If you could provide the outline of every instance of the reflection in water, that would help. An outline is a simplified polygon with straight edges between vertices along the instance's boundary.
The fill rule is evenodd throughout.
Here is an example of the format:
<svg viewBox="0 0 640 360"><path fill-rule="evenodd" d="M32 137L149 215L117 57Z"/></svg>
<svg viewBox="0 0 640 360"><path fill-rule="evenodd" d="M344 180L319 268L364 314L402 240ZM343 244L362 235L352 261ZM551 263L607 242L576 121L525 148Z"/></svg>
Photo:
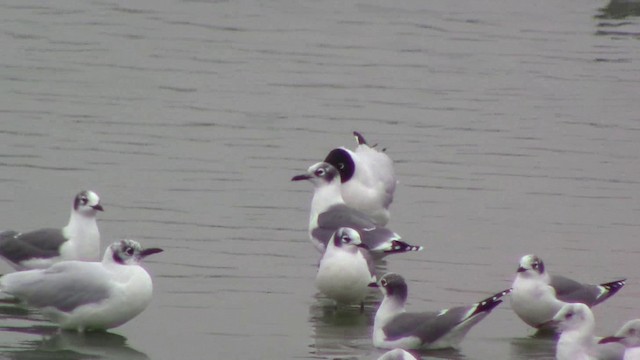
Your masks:
<svg viewBox="0 0 640 360"><path fill-rule="evenodd" d="M309 307L310 321L313 328L315 343L310 347L315 348L315 355L322 356L328 356L332 358L347 359L365 354L370 347L370 336L375 312L377 308L378 300L372 295L367 296L364 301L365 305L364 311L361 311L359 306L341 306L337 309L331 301L318 293L316 297L316 302Z"/></svg>
<svg viewBox="0 0 640 360"><path fill-rule="evenodd" d="M606 6L600 9L598 14L593 17L603 20L598 23L598 29L595 35L604 36L608 36L614 38L631 38L640 39L640 23L637 18L640 16L640 0L611 0ZM631 58L615 58L614 62L630 62Z"/></svg>
<svg viewBox="0 0 640 360"><path fill-rule="evenodd" d="M554 336L544 333L546 334L537 334L533 336L525 338L514 338L511 342L511 359L533 359L550 360L555 359L555 346L556 340Z"/></svg>
<svg viewBox="0 0 640 360"><path fill-rule="evenodd" d="M621 19L634 16L640 16L640 1L636 0L610 0L610 2L604 7L600 9L601 13L595 16L596 18L605 19Z"/></svg>
<svg viewBox="0 0 640 360"><path fill-rule="evenodd" d="M123 336L107 332L97 332L81 333L65 331L61 331L55 326L32 326L23 328L17 327L9 327L0 329L7 332L16 332L33 335L40 335L40 340L29 340L20 342L20 346L3 350L0 354L1 358L18 359L105 359L149 359L147 355L131 348L126 343L127 339Z"/></svg>
<svg viewBox="0 0 640 360"><path fill-rule="evenodd" d="M48 323L40 314L40 312L36 309L32 309L22 305L19 299L12 297L8 297L0 299L0 319L4 320L8 319L27 320L34 322L43 322Z"/></svg>

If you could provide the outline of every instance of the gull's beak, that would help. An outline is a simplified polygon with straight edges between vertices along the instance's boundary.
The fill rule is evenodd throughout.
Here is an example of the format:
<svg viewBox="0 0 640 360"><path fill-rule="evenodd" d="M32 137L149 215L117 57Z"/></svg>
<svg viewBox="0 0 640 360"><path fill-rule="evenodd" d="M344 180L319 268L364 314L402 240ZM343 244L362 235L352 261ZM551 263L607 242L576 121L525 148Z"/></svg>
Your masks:
<svg viewBox="0 0 640 360"><path fill-rule="evenodd" d="M366 244L362 243L361 243L356 245L355 246L368 250L371 248Z"/></svg>
<svg viewBox="0 0 640 360"><path fill-rule="evenodd" d="M292 177L291 181L309 180L312 177L308 174L300 174L302 175L297 175L293 177Z"/></svg>
<svg viewBox="0 0 640 360"><path fill-rule="evenodd" d="M104 209L101 204L97 204L91 207L94 209L100 211L104 211Z"/></svg>
<svg viewBox="0 0 640 360"><path fill-rule="evenodd" d="M144 258L150 255L162 252L163 250L164 249L156 248L145 248L147 249L143 249L140 253L140 257L143 258Z"/></svg>
<svg viewBox="0 0 640 360"><path fill-rule="evenodd" d="M611 336L609 336L601 339L598 343L601 344L616 342L619 342L626 338L623 337Z"/></svg>
<svg viewBox="0 0 640 360"><path fill-rule="evenodd" d="M519 266L521 267L518 267L517 271L518 273L523 272L524 272L528 269L524 269L526 268Z"/></svg>
<svg viewBox="0 0 640 360"><path fill-rule="evenodd" d="M377 288L380 286L376 283L378 282L372 282L368 284L368 287Z"/></svg>

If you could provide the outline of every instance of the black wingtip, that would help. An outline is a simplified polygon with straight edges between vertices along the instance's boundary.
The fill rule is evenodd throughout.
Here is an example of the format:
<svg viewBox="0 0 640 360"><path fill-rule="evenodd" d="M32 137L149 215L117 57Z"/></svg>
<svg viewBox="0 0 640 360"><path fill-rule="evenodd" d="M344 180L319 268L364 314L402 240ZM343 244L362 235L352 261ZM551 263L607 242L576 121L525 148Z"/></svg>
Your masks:
<svg viewBox="0 0 640 360"><path fill-rule="evenodd" d="M395 253L399 253L415 251L419 251L423 250L423 246L419 246L411 245L402 241L397 240L393 240L390 249L384 251L385 253L390 254Z"/></svg>
<svg viewBox="0 0 640 360"><path fill-rule="evenodd" d="M505 290L504 290L493 295L477 303L477 306L474 312L471 316L484 312L490 312L501 303L503 302L502 298L510 293L511 293L512 289L510 288Z"/></svg>
<svg viewBox="0 0 640 360"><path fill-rule="evenodd" d="M626 279L622 279L614 281L600 284L604 289L605 287L606 292L601 295L601 297L597 300L597 304L603 301L616 294L626 283Z"/></svg>
<svg viewBox="0 0 640 360"><path fill-rule="evenodd" d="M358 145L366 145L367 143L365 139L359 132L355 131L353 131L353 134L356 138L356 142L357 140Z"/></svg>

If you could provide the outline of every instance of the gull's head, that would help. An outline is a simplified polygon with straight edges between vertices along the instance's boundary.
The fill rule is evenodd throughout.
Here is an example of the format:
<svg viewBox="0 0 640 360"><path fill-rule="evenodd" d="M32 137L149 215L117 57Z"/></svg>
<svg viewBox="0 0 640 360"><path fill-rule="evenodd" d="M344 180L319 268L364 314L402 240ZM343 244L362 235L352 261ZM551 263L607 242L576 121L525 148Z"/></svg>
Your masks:
<svg viewBox="0 0 640 360"><path fill-rule="evenodd" d="M367 249L368 247L362 243L360 235L358 231L352 228L346 227L342 227L337 230L332 238L332 242L335 247L345 247L349 245L360 247Z"/></svg>
<svg viewBox="0 0 640 360"><path fill-rule="evenodd" d="M385 298L392 298L390 299L398 300L401 304L405 304L408 294L408 288L404 278L400 275L395 273L387 273L381 277L376 285L370 284L372 286L379 287Z"/></svg>
<svg viewBox="0 0 640 360"><path fill-rule="evenodd" d="M324 162L320 162L315 164L308 168L307 173L299 175L294 176L291 180L293 181L308 180L312 182L314 186L319 187L324 185L329 184L335 181L340 181L340 175L338 171L335 167L328 163Z"/></svg>
<svg viewBox="0 0 640 360"><path fill-rule="evenodd" d="M517 270L518 274L527 275L531 276L532 275L541 275L545 273L544 263L538 256L531 254L523 256L520 260L519 265Z"/></svg>
<svg viewBox="0 0 640 360"><path fill-rule="evenodd" d="M143 249L141 245L136 241L127 239L112 243L105 255L105 257L111 256L113 262L123 265L134 265L139 264L141 260L150 255L164 251L159 248L149 248Z"/></svg>
<svg viewBox="0 0 640 360"><path fill-rule="evenodd" d="M590 331L593 327L595 323L594 317L592 312L587 305L579 303L567 303L558 311L551 321L561 332L570 331L575 331L583 329Z"/></svg>
<svg viewBox="0 0 640 360"><path fill-rule="evenodd" d="M623 344L627 347L635 347L640 346L640 319L635 319L629 321L622 326L614 336L617 340L619 342Z"/></svg>
<svg viewBox="0 0 640 360"><path fill-rule="evenodd" d="M98 195L94 192L89 190L85 190L80 192L75 196L73 206L74 211L84 215L91 216L95 216L97 211L104 211L104 210L100 203L100 199Z"/></svg>
<svg viewBox="0 0 640 360"><path fill-rule="evenodd" d="M337 169L340 175L341 181L343 183L351 179L351 178L355 172L356 165L353 159L352 153L350 150L343 148L336 148L329 152L329 153L323 161L330 164Z"/></svg>

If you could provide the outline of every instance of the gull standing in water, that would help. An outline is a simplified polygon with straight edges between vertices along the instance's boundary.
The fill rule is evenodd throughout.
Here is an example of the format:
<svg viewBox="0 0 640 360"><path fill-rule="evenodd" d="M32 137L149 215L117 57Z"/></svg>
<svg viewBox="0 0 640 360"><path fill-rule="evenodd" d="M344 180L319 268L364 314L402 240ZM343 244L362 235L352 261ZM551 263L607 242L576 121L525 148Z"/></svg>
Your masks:
<svg viewBox="0 0 640 360"><path fill-rule="evenodd" d="M351 228L339 228L329 242L320 262L316 279L316 285L321 292L339 304L350 304L359 303L363 309L363 300L370 291L369 284L376 282L375 270L372 257L366 249L366 245L362 244L359 233Z"/></svg>
<svg viewBox="0 0 640 360"><path fill-rule="evenodd" d="M341 227L351 227L359 232L363 243L367 245L373 256L379 258L392 253L396 253L422 250L421 246L410 245L400 240L400 236L387 228L379 226L367 215L360 211L346 205L340 191L340 175L336 168L324 161L311 166L305 174L294 176L291 181L309 180L314 186L314 193L311 205L309 225L309 236L318 250L323 251L334 233Z"/></svg>
<svg viewBox="0 0 640 360"><path fill-rule="evenodd" d="M553 329L548 323L565 303L583 303L590 307L600 303L617 293L625 285L625 279L618 280L598 285L583 284L562 276L548 274L541 259L535 255L526 255L521 258L515 279L512 285L511 302L512 309L526 324L539 329Z"/></svg>
<svg viewBox="0 0 640 360"><path fill-rule="evenodd" d="M506 290L471 305L455 307L434 312L426 312L414 313L406 312L405 305L408 294L407 284L402 276L394 273L387 273L378 282L384 298L374 318L373 343L376 347L390 349L394 348L411 349L440 349L457 347L469 330L488 315L494 308L502 302L501 298L511 291Z"/></svg>
<svg viewBox="0 0 640 360"><path fill-rule="evenodd" d="M340 187L342 196L347 205L368 215L378 225L383 226L388 223L390 216L389 207L392 202L397 183L392 160L384 151L380 151L369 145L361 134L354 131L357 144L355 151L342 147L331 150L323 161L332 165L339 171L341 183Z"/></svg>
<svg viewBox="0 0 640 360"><path fill-rule="evenodd" d="M81 191L75 196L68 225L62 228L48 228L22 233L14 231L7 231L0 233L0 257L4 258L13 267L18 270L46 268L57 262L68 260L97 261L100 256L100 236L96 220L96 212L104 210L100 203L100 197L93 191Z"/></svg>
<svg viewBox="0 0 640 360"><path fill-rule="evenodd" d="M18 298L33 307L40 308L44 316L56 323L63 329L82 331L91 330L102 330L120 326L142 312L150 303L152 296L152 280L146 270L139 265L142 259L163 250L158 248L143 249L138 242L131 240L121 240L110 245L105 252L102 262L65 261L57 263L46 269L38 269L16 272L5 275L0 278L0 291Z"/></svg>

